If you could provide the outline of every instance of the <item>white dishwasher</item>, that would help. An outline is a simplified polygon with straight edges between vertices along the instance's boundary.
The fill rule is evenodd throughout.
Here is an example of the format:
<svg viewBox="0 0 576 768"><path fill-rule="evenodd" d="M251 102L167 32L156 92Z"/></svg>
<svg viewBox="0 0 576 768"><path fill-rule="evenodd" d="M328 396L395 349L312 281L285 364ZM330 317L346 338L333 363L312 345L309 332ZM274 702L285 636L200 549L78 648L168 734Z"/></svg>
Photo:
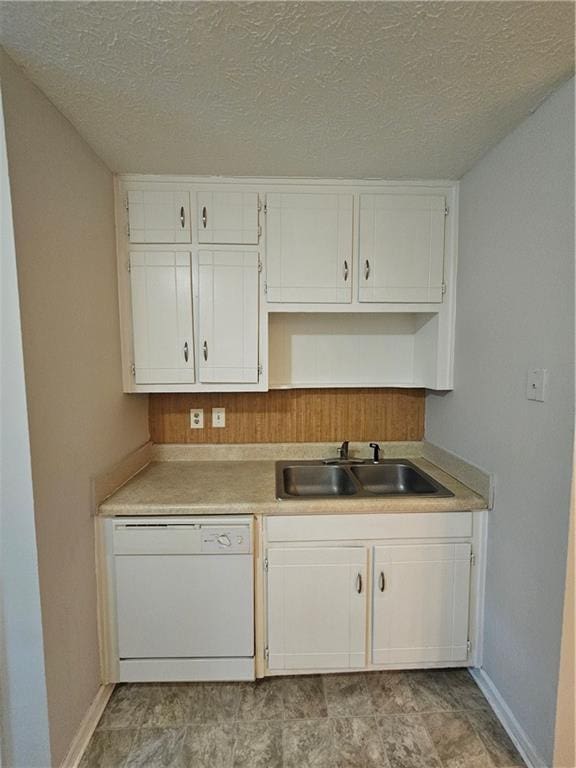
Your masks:
<svg viewBox="0 0 576 768"><path fill-rule="evenodd" d="M237 680L254 679L254 580L252 529L252 517L223 517L191 518L175 517L171 518L116 518L109 521L113 556L108 561L112 584L108 594L116 606L115 646L119 681L186 680Z"/></svg>

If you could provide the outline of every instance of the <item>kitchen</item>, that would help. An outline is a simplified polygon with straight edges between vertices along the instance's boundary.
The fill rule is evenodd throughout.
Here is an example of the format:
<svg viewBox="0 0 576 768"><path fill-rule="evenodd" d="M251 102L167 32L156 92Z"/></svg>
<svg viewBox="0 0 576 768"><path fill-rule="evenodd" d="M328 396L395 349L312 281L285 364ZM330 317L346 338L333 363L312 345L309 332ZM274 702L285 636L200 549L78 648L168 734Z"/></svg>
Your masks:
<svg viewBox="0 0 576 768"><path fill-rule="evenodd" d="M574 7L572 3L21 3L0 4L3 124L2 219L2 749L2 766L189 765L210 766L574 766L569 537L574 409Z"/></svg>

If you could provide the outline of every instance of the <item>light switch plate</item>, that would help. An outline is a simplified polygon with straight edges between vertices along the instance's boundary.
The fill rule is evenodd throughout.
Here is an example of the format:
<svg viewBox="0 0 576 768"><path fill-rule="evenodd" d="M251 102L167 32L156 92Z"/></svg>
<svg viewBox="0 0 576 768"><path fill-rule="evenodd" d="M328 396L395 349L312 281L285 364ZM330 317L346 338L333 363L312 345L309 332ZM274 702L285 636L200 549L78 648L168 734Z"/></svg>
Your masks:
<svg viewBox="0 0 576 768"><path fill-rule="evenodd" d="M212 408L212 428L225 428L225 407L219 407L217 408Z"/></svg>
<svg viewBox="0 0 576 768"><path fill-rule="evenodd" d="M528 372L526 390L526 395L527 399L542 402L546 401L547 369L530 369Z"/></svg>
<svg viewBox="0 0 576 768"><path fill-rule="evenodd" d="M191 429L204 429L204 414L203 409L190 409L190 425Z"/></svg>

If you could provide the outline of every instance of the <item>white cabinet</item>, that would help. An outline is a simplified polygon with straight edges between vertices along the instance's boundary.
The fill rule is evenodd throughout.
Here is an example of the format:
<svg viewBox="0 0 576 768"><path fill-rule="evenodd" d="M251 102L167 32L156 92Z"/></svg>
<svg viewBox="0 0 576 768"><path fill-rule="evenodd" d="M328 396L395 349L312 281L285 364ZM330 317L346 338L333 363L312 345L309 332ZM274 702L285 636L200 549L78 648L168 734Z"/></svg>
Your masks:
<svg viewBox="0 0 576 768"><path fill-rule="evenodd" d="M461 662L467 659L468 627L471 547L469 543L427 543L421 544L374 546L373 569L373 617L372 662L376 664L398 663L413 664L440 662Z"/></svg>
<svg viewBox="0 0 576 768"><path fill-rule="evenodd" d="M253 192L215 191L202 191L197 194L197 212L198 242L202 244L229 244L252 245L258 244L260 230L258 221L259 205L258 194Z"/></svg>
<svg viewBox="0 0 576 768"><path fill-rule="evenodd" d="M200 353L199 378L202 383L254 383L258 382L259 286L259 257L257 251L244 251L200 250L199 255L199 333Z"/></svg>
<svg viewBox="0 0 576 768"><path fill-rule="evenodd" d="M266 201L267 298L269 302L349 303L352 297L352 256L353 194L307 193L268 194Z"/></svg>
<svg viewBox="0 0 576 768"><path fill-rule="evenodd" d="M268 631L269 669L274 670L303 669L338 669L363 667L365 663L366 587L366 572L367 550L361 546L335 547L315 547L306 548L276 548L268 550Z"/></svg>
<svg viewBox="0 0 576 768"><path fill-rule="evenodd" d="M444 237L446 205L445 195L403 194L360 194L359 253L359 302L440 303L443 299Z"/></svg>
<svg viewBox="0 0 576 768"><path fill-rule="evenodd" d="M190 199L189 192L159 188L155 189L129 190L127 194L127 203L129 226L129 242L134 243L189 243L191 239L190 216Z"/></svg>
<svg viewBox="0 0 576 768"><path fill-rule="evenodd" d="M264 586L264 625L265 673L280 674L285 670L319 672L342 669L401 669L474 665L478 660L477 643L481 630L482 565L486 518L484 512L393 513L273 515L265 519L263 529ZM472 547L478 562L473 568Z"/></svg>
<svg viewBox="0 0 576 768"><path fill-rule="evenodd" d="M194 382L194 358L192 324L192 293L190 253L167 251L133 251L130 255L130 272L134 350L134 375L136 384L174 384Z"/></svg>

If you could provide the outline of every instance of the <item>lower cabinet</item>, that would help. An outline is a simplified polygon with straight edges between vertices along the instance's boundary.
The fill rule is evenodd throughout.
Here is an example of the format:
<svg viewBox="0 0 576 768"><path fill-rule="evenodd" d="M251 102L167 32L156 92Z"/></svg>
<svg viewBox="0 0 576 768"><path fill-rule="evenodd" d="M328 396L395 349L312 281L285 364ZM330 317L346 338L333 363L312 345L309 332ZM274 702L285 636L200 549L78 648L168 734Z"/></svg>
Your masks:
<svg viewBox="0 0 576 768"><path fill-rule="evenodd" d="M481 522L474 533L472 512L421 515L407 514L314 517L283 517L268 520L265 536L265 629L266 667L270 675L284 670L318 672L343 669L404 668L463 666L474 663L470 640L470 618L476 610L477 576L472 580L472 544L480 542Z"/></svg>
<svg viewBox="0 0 576 768"><path fill-rule="evenodd" d="M373 568L373 601L372 660L373 664L402 663L450 662L466 661L467 653L471 547L469 543L443 543L378 546L374 547Z"/></svg>
<svg viewBox="0 0 576 768"><path fill-rule="evenodd" d="M339 669L364 667L366 662L366 588L367 552L364 546L339 547L275 548L268 552L268 640L269 668L275 670L302 669Z"/></svg>

